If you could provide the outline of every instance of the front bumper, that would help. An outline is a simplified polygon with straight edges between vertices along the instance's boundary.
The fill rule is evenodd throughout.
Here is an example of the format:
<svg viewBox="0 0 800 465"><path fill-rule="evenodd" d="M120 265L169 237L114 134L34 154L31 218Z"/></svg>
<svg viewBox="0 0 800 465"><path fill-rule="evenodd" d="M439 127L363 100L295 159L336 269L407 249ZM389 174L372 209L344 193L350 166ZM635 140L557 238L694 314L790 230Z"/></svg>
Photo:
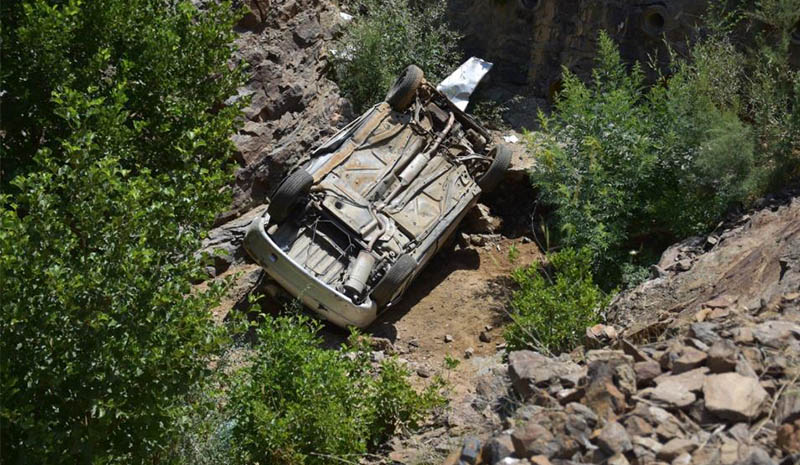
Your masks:
<svg viewBox="0 0 800 465"><path fill-rule="evenodd" d="M377 318L377 305L369 298L360 305L355 304L346 296L332 288L309 273L289 257L268 235L265 228L269 221L269 216L266 212L263 216L255 218L249 226L245 236L244 247L253 259L277 282L292 295L297 298L308 308L323 318L340 327L354 326L360 328L365 328Z"/></svg>

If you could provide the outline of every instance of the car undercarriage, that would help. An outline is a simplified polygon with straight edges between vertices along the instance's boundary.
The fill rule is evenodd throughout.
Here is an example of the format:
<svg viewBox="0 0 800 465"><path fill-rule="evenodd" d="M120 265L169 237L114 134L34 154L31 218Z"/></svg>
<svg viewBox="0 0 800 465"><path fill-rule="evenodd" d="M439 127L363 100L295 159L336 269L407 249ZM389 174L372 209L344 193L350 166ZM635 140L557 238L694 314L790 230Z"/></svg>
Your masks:
<svg viewBox="0 0 800 465"><path fill-rule="evenodd" d="M288 260L311 279L286 278L295 271L273 269L278 257L258 253L256 242L246 241L247 248L278 282L313 310L337 324L364 326L364 321L373 319L377 309L389 306L401 296L407 285L452 234L460 221L482 192L498 182L510 162L510 152L502 145L487 151L491 137L484 129L423 79L419 68L409 67L394 85L385 102L376 105L312 153L310 162L287 177L273 196L268 212L269 219L258 225L258 236L269 240L280 253L282 260ZM340 313L348 313L346 304L332 305L312 296L322 284L340 300L349 300L353 308L369 314L367 318L354 318Z"/></svg>

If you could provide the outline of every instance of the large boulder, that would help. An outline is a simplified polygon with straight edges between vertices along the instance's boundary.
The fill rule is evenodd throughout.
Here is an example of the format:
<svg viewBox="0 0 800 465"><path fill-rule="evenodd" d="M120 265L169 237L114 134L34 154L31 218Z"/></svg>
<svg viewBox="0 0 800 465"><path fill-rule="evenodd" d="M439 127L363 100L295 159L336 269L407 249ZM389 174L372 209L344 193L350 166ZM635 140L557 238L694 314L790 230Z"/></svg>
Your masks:
<svg viewBox="0 0 800 465"><path fill-rule="evenodd" d="M720 418L732 421L750 421L758 417L762 410L763 405L768 395L757 379L733 373L725 373L707 376L703 385L703 393L705 400L705 407L711 413Z"/></svg>
<svg viewBox="0 0 800 465"><path fill-rule="evenodd" d="M528 398L534 394L534 388L557 383L565 387L574 387L585 374L586 369L570 361L564 361L547 357L537 352L524 350L512 352L508 355L509 376L516 391L524 398Z"/></svg>

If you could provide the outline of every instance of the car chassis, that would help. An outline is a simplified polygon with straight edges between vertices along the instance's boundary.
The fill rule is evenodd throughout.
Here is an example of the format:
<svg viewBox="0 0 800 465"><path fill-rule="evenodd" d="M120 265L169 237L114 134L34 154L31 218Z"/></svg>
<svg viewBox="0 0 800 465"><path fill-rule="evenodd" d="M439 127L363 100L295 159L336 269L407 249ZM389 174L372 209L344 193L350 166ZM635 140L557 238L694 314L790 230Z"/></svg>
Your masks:
<svg viewBox="0 0 800 465"><path fill-rule="evenodd" d="M376 319L379 310L395 305L414 278L454 232L467 211L476 203L480 194L499 183L510 163L511 151L504 145L489 147L491 135L426 81L421 70L413 65L407 68L392 86L384 102L377 104L337 133L311 154L310 161L286 177L272 197L266 213L252 221L245 236L245 248L278 284L323 318L339 326L366 327Z"/></svg>

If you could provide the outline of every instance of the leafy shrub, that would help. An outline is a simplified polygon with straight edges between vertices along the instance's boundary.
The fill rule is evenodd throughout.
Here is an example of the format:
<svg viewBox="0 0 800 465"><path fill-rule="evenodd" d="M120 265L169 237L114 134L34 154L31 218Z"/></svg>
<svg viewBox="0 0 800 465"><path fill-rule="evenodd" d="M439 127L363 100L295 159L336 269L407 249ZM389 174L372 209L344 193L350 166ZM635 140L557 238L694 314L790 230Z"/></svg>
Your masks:
<svg viewBox="0 0 800 465"><path fill-rule="evenodd" d="M300 315L268 318L256 328L259 342L254 348L251 360L236 374L230 390L229 411L234 423L231 434L235 462L243 463L282 464L325 464L344 458L355 461L357 457L378 445L399 428L417 426L429 409L443 401L436 391L441 386L435 383L420 395L407 382L408 372L392 359L383 362L377 374L373 373L369 357L370 352L358 344L341 351L326 350L320 347L319 322Z"/></svg>
<svg viewBox="0 0 800 465"><path fill-rule="evenodd" d="M761 162L765 166L771 190L778 189L800 176L800 47L791 45L791 34L800 34L800 0L757 0L751 10L745 12L743 19L747 30L757 30L754 42L747 36L738 40L739 61L727 62L729 68L739 70L737 86L742 104L738 109L742 119L751 123L759 149ZM726 40L729 35L718 40Z"/></svg>
<svg viewBox="0 0 800 465"><path fill-rule="evenodd" d="M234 13L229 4L207 4L201 12L188 1L113 0L96 2L2 2L2 191L0 198L0 274L3 284L3 316L0 326L0 439L3 463L157 463L174 436L173 420L188 394L207 377L209 362L225 339L222 329L213 324L209 310L220 297L221 286L211 286L207 292L192 292L191 283L202 267L192 255L204 230L229 200L221 189L230 178L224 166L232 151L230 140L240 108L220 106L238 87L242 73L229 68Z"/></svg>
<svg viewBox="0 0 800 465"><path fill-rule="evenodd" d="M426 73L426 78L431 82L437 82L442 79L459 64L457 49L458 35L447 27L445 16L446 1L442 0L356 0L351 3L352 11L363 12L356 15L339 42L333 59L335 79L346 96L353 104L357 111L361 111L370 105L383 99L392 82L407 65L416 64Z"/></svg>
<svg viewBox="0 0 800 465"><path fill-rule="evenodd" d="M556 225L565 246L588 247L602 282L619 283L622 263L628 262L626 249L652 248L675 238L703 230L720 216L732 203L745 200L756 191L760 174L754 167L753 152L754 142L751 130L740 121L734 111L717 106L706 88L725 83L704 81L702 77L722 77L708 72L713 63L680 61L675 63L676 69L667 86L646 87L641 69L636 65L629 69L622 62L615 44L604 32L600 36L597 62L589 85L565 70L564 86L551 117L540 115L544 136L540 137L537 168L532 174L532 181L541 191L542 198L555 208Z"/></svg>
<svg viewBox="0 0 800 465"><path fill-rule="evenodd" d="M610 296L605 294L593 281L591 265L591 254L588 249L576 250L568 248L548 255L548 265L545 269L536 264L516 270L512 276L519 288L513 295L511 316L513 321L506 329L504 336L507 342L509 351L532 348L542 351L559 352L572 349L581 341L586 327L596 324L600 320L599 311L609 302Z"/></svg>

